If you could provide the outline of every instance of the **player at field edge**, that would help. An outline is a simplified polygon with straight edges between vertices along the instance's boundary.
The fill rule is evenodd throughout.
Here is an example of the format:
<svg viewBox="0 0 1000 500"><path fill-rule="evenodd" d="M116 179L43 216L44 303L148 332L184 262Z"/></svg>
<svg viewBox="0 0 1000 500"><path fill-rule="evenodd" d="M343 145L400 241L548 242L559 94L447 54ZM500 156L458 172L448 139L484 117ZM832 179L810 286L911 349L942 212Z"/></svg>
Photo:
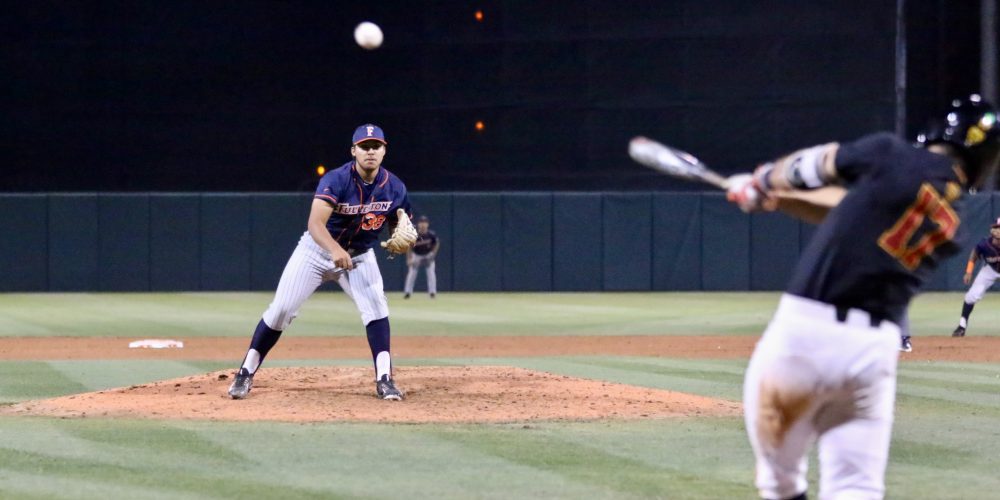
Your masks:
<svg viewBox="0 0 1000 500"><path fill-rule="evenodd" d="M413 292L419 269L425 268L427 283L427 288L430 298L435 298L437 293L436 278L436 259L440 246L440 240L434 231L430 230L430 222L428 216L422 215L417 218L417 229L418 235L417 240L412 249L407 254L407 262L408 270L404 285L404 299L409 299Z"/></svg>
<svg viewBox="0 0 1000 500"><path fill-rule="evenodd" d="M249 395L256 372L283 332L297 315L300 307L323 282L337 281L357 307L366 330L375 368L376 395L385 400L401 400L404 394L395 385L392 375L389 312L382 279L373 248L383 227L388 225L394 238L399 226L409 226L410 204L406 188L401 180L381 165L387 151L387 141L381 128L373 124L364 124L354 130L350 152L353 160L323 175L314 194L306 230L301 237L282 274L273 300L258 323L246 355L228 392L233 399L244 399Z"/></svg>
<svg viewBox="0 0 1000 500"><path fill-rule="evenodd" d="M1000 163L1000 133L994 108L977 95L954 100L942 119L933 121L914 145L888 133L871 134L845 144L830 143L804 149L758 167L754 173L730 176L727 198L746 212L776 209L773 193L842 183L849 192L826 217L803 252L773 318L755 348L745 375L743 404L746 427L756 460L756 486L761 497L771 499L806 499L808 454L814 440L819 443L819 498L879 499L885 497L885 474L892 428L901 325L912 297L942 259L959 251L956 235L960 221L955 205L967 189L980 187Z"/></svg>
<svg viewBox="0 0 1000 500"><path fill-rule="evenodd" d="M964 337L968 326L968 319L976 303L982 299L985 294L1000 277L1000 217L991 224L988 236L982 239L970 253L962 283L966 285L971 285L964 298L959 324L952 333L952 337ZM984 264L973 282L972 277L976 262L981 258Z"/></svg>

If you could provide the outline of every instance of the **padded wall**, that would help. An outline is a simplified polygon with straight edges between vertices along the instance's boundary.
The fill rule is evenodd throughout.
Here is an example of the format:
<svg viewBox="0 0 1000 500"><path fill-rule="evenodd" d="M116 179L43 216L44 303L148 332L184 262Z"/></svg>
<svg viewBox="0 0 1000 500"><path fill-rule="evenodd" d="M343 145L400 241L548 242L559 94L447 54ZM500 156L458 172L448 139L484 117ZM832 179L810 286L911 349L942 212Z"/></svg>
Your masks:
<svg viewBox="0 0 1000 500"><path fill-rule="evenodd" d="M603 212L603 233L602 242L604 259L603 272L604 291L648 291L651 287L652 251L652 230L651 195L647 193L614 193L604 195Z"/></svg>
<svg viewBox="0 0 1000 500"><path fill-rule="evenodd" d="M145 291L150 289L150 214L149 196L144 194L98 195L98 289L102 291Z"/></svg>
<svg viewBox="0 0 1000 500"><path fill-rule="evenodd" d="M653 195L653 212L652 287L656 290L702 290L702 253L701 249L702 233L701 203L702 195L697 193L657 193Z"/></svg>
<svg viewBox="0 0 1000 500"><path fill-rule="evenodd" d="M548 193L535 194L531 193L508 193L503 195L503 289L507 291L552 291L553 263L553 195Z"/></svg>
<svg viewBox="0 0 1000 500"><path fill-rule="evenodd" d="M0 291L44 291L49 289L48 272L49 235L48 230L48 198L44 195L25 194L21 195L0 195L0 264Z"/></svg>
<svg viewBox="0 0 1000 500"><path fill-rule="evenodd" d="M453 216L454 226L458 229L453 237L453 284L455 289L473 291L496 291L502 289L503 261L502 200L500 194L455 194L453 198Z"/></svg>
<svg viewBox="0 0 1000 500"><path fill-rule="evenodd" d="M201 222L200 218L201 204L201 196L196 194L159 194L150 196L150 289L167 291L200 290L200 258Z"/></svg>
<svg viewBox="0 0 1000 500"><path fill-rule="evenodd" d="M702 277L703 289L712 291L731 290L747 290L750 286L750 216L742 213L725 200L724 194L719 193L702 194L702 253Z"/></svg>
<svg viewBox="0 0 1000 500"><path fill-rule="evenodd" d="M98 248L99 244L98 209L97 195L92 194L61 194L49 196L48 255L49 291L86 291L99 290L99 279Z"/></svg>
<svg viewBox="0 0 1000 500"><path fill-rule="evenodd" d="M603 234L602 197L599 193L557 193L553 199L553 286L556 291L574 291L603 290L603 264L604 260L602 241Z"/></svg>
<svg viewBox="0 0 1000 500"><path fill-rule="evenodd" d="M410 197L415 215L427 215L442 242L436 265L439 291L582 291L711 290L783 290L814 227L778 214L744 215L727 203L721 193L503 193L415 193ZM312 196L304 193L250 194L218 193L190 194L60 194L0 194L0 228L7 237L0 241L0 259L9 264L0 269L0 291L106 291L273 290L306 224ZM965 290L961 280L968 253L1000 212L1000 195L969 196L962 209L964 248L929 277L927 290ZM401 292L406 270L404 257L389 260L380 247L377 252L387 292ZM426 291L426 275L421 271L415 290Z"/></svg>

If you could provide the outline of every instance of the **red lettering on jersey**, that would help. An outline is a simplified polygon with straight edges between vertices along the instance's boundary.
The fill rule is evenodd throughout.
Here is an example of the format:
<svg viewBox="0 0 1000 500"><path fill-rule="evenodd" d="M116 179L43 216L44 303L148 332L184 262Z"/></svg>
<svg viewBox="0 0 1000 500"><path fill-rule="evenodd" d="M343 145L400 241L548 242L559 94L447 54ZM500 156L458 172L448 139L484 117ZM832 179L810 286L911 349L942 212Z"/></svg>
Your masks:
<svg viewBox="0 0 1000 500"><path fill-rule="evenodd" d="M905 267L911 271L917 268L923 259L933 253L938 246L953 239L960 223L960 219L949 204L931 184L923 183L917 194L917 198L892 228L884 232L879 239L878 243L881 248L894 257ZM910 242L919 227L924 223L925 219L929 219L935 226L929 230L917 242L911 245Z"/></svg>
<svg viewBox="0 0 1000 500"><path fill-rule="evenodd" d="M386 219L386 215L377 215L370 213L366 213L363 218L361 229L366 230L379 230L382 226Z"/></svg>

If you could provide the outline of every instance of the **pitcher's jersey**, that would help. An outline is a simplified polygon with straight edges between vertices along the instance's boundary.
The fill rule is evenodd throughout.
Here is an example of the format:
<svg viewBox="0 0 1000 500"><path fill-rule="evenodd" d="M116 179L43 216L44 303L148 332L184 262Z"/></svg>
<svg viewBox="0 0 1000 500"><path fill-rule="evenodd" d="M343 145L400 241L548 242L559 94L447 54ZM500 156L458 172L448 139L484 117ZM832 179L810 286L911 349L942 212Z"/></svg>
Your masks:
<svg viewBox="0 0 1000 500"><path fill-rule="evenodd" d="M406 188L401 180L382 166L371 184L365 183L354 169L354 160L330 171L321 177L314 198L326 201L333 207L333 212L326 226L332 237L346 250L356 256L374 246L383 227L394 227L397 221L396 209L403 208L408 216L412 216Z"/></svg>
<svg viewBox="0 0 1000 500"><path fill-rule="evenodd" d="M849 191L837 208L830 211L803 252L795 270L788 289L789 293L846 308L859 308L876 317L900 323L909 302L930 273L943 258L959 251L956 236L960 221L955 204L962 194L964 178L950 158L918 148L886 132L865 136L854 142L841 145L836 154L836 169Z"/></svg>
<svg viewBox="0 0 1000 500"><path fill-rule="evenodd" d="M1000 248L999 248L991 243L991 237L986 237L977 244L976 249L977 253L984 263L990 267L995 271L1000 272Z"/></svg>
<svg viewBox="0 0 1000 500"><path fill-rule="evenodd" d="M416 242L413 248L413 252L417 255L426 255L433 250L438 240L436 233L432 230L428 229L427 233L418 235Z"/></svg>

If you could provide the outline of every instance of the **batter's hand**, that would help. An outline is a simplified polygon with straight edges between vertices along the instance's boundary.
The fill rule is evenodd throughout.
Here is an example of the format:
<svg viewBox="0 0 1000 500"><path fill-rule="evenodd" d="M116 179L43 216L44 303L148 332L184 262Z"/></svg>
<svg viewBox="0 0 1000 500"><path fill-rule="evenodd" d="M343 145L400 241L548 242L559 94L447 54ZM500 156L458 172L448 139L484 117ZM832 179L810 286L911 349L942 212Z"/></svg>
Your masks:
<svg viewBox="0 0 1000 500"><path fill-rule="evenodd" d="M774 202L761 189L752 174L737 174L727 178L728 189L727 192L727 200L737 205L742 211L747 213L774 209Z"/></svg>
<svg viewBox="0 0 1000 500"><path fill-rule="evenodd" d="M343 248L337 247L331 254L331 259L337 267L346 270L350 270L354 268L354 265L350 255Z"/></svg>

